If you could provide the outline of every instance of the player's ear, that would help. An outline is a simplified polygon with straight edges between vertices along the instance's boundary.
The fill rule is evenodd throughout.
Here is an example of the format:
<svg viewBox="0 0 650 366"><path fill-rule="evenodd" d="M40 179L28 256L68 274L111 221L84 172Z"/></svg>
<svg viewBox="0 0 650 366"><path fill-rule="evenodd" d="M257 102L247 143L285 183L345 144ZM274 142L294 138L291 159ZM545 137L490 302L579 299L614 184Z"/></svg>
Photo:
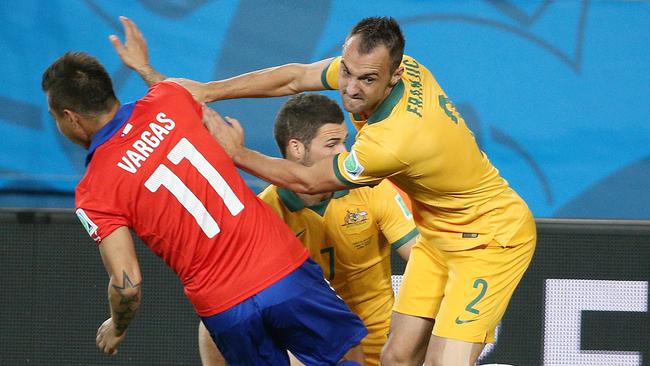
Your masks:
<svg viewBox="0 0 650 366"><path fill-rule="evenodd" d="M287 145L287 158L294 161L301 162L305 155L305 147L303 143L296 139L290 139Z"/></svg>
<svg viewBox="0 0 650 366"><path fill-rule="evenodd" d="M79 130L81 129L80 122L81 116L77 113L68 109L64 109L63 112L63 119L64 123L68 124L73 130Z"/></svg>
<svg viewBox="0 0 650 366"><path fill-rule="evenodd" d="M76 140L85 141L85 142L90 141L90 136L88 130L88 120L76 112L71 110L65 109L63 111L63 123L66 123L75 136Z"/></svg>
<svg viewBox="0 0 650 366"><path fill-rule="evenodd" d="M404 68L401 66L394 71L391 77L391 79L390 86L392 87L396 85L399 81L404 71Z"/></svg>

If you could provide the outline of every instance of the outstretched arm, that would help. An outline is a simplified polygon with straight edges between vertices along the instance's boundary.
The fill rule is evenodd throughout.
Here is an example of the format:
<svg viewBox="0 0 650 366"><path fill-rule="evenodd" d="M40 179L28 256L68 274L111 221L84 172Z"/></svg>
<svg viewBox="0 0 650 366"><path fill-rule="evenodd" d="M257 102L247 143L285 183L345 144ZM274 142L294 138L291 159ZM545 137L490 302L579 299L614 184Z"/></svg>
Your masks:
<svg viewBox="0 0 650 366"><path fill-rule="evenodd" d="M203 83L187 79L177 78L167 79L177 83L186 88L198 102L207 103L219 100L230 99L272 97L296 94L304 91L325 90L321 78L321 71L331 62L331 58L310 64L300 64L294 63L255 71L224 80Z"/></svg>
<svg viewBox="0 0 650 366"><path fill-rule="evenodd" d="M292 63L251 72L223 80L210 82L205 84L206 102L227 99L258 97L270 97L290 95L306 91L325 90L320 77L324 68L330 63L332 59L326 59L309 64Z"/></svg>
<svg viewBox="0 0 650 366"><path fill-rule="evenodd" d="M99 247L103 262L110 278L108 288L108 294L111 316L98 329L96 339L97 346L105 353L115 355L126 334L126 329L137 312L141 301L141 275L132 237L127 227L120 227L103 239Z"/></svg>
<svg viewBox="0 0 650 366"><path fill-rule="evenodd" d="M295 192L312 194L339 190L348 187L336 178L333 168L333 157L323 159L308 167L285 159L273 158L247 148L243 144L243 129L237 120L226 116L226 121L213 110L204 105L203 110L203 122L210 133L221 145L232 158L237 166L262 179Z"/></svg>
<svg viewBox="0 0 650 366"><path fill-rule="evenodd" d="M145 38L134 22L124 16L120 16L120 20L124 28L125 37L125 41L124 45L116 35L110 35L109 39L123 63L138 73L143 80L150 86L167 78L153 68L149 63L147 46Z"/></svg>

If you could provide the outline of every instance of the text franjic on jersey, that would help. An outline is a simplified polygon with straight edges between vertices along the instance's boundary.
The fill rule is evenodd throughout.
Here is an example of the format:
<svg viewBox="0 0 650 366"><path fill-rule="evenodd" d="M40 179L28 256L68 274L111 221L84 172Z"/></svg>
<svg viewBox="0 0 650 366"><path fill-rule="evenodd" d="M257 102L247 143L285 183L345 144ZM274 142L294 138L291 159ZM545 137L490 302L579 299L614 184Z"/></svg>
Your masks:
<svg viewBox="0 0 650 366"><path fill-rule="evenodd" d="M418 117L422 117L423 98L422 85L421 81L422 81L419 65L415 60L405 59L403 63L407 77L410 86L409 91L409 96L407 100L407 105L406 110L411 113L416 114Z"/></svg>
<svg viewBox="0 0 650 366"><path fill-rule="evenodd" d="M128 149L116 165L130 173L136 173L142 164L161 143L170 132L175 127L176 123L164 113L161 112L156 115L156 122L149 122L149 130L142 132L139 139L132 144L132 149Z"/></svg>

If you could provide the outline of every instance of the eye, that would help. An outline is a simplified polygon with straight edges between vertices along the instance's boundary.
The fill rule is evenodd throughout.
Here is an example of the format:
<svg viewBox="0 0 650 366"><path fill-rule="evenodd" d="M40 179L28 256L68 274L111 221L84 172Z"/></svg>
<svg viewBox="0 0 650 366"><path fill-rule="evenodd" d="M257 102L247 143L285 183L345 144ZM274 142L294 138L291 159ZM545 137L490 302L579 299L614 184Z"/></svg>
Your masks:
<svg viewBox="0 0 650 366"><path fill-rule="evenodd" d="M365 81L364 82L367 84L371 84L376 80L371 78L367 78L363 80Z"/></svg>

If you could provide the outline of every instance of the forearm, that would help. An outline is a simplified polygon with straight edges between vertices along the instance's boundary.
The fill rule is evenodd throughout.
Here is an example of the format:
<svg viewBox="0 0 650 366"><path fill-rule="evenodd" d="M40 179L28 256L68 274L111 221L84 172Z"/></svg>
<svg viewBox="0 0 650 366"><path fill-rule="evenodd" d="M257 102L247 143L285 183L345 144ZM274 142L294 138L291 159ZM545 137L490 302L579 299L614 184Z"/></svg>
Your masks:
<svg viewBox="0 0 650 366"><path fill-rule="evenodd" d="M136 69L134 69L147 85L151 86L156 83L160 82L166 79L167 77L156 70L155 70L151 65L147 64L143 66Z"/></svg>
<svg viewBox="0 0 650 366"><path fill-rule="evenodd" d="M244 74L232 78L206 83L206 89L207 101L211 101L228 99L272 97L291 95L305 91L322 89L322 86L304 81L307 65L294 63L260 70Z"/></svg>
<svg viewBox="0 0 650 366"><path fill-rule="evenodd" d="M258 177L271 183L298 193L316 193L313 191L319 188L315 179L310 175L307 167L284 159L270 157L246 148L242 148L237 153L233 155L233 159L238 167Z"/></svg>
<svg viewBox="0 0 650 366"><path fill-rule="evenodd" d="M109 283L108 292L109 302L111 310L111 317L118 333L117 336L123 334L138 311L141 301L141 282L138 278L137 281L133 281L124 270L121 281L112 276Z"/></svg>

